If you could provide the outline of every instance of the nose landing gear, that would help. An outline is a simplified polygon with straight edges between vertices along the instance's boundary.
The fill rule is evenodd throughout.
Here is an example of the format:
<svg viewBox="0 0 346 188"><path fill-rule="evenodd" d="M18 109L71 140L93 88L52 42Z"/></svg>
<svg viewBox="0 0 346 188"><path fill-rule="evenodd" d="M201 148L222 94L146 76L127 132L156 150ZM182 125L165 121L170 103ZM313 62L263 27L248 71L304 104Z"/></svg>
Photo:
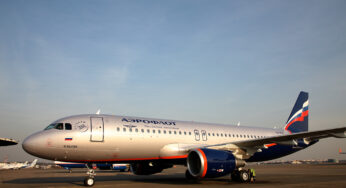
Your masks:
<svg viewBox="0 0 346 188"><path fill-rule="evenodd" d="M94 170L90 168L89 167L87 163L86 166L88 170L87 175L89 176L85 178L84 181L84 185L90 187L94 185L95 183L94 176L95 178L96 174Z"/></svg>

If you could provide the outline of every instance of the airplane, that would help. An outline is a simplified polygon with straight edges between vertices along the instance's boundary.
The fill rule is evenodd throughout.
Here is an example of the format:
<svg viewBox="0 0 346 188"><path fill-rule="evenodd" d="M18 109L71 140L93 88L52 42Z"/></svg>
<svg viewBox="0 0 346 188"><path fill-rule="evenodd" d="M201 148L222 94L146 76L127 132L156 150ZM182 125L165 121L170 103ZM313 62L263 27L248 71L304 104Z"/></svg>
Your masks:
<svg viewBox="0 0 346 188"><path fill-rule="evenodd" d="M36 165L37 161L37 159L35 159L29 166L28 162L29 161L27 161L23 163L5 163L0 165L0 170L6 170L11 169L16 170L24 168L32 168Z"/></svg>
<svg viewBox="0 0 346 188"><path fill-rule="evenodd" d="M339 154L346 154L346 152L342 152L342 150L343 149L339 148Z"/></svg>
<svg viewBox="0 0 346 188"><path fill-rule="evenodd" d="M121 164L103 163L98 163L91 166L95 169L98 168L101 170L119 170L122 172L124 172L128 167L128 165L126 164ZM85 166L89 164L85 163L78 163L68 162L58 161L54 161L54 165L55 164L66 169L71 173L72 172L72 168L88 168Z"/></svg>
<svg viewBox="0 0 346 188"><path fill-rule="evenodd" d="M232 180L243 182L249 182L251 174L244 168L247 162L255 162L271 160L282 157L301 150L317 143L320 139L329 137L346 138L346 127L336 128L317 131L308 131L308 121L309 109L308 93L301 91L283 129L275 129L207 123L202 123L191 121L182 121L135 117L98 114L75 115L56 120L43 130L28 136L22 144L24 150L32 155L46 159L90 164L97 163L130 163L132 172L137 175L149 175L157 173L174 165L184 165L188 167L185 173L187 179L215 178L230 174ZM93 170L88 168L87 176L84 181L84 186L93 186L95 174Z"/></svg>

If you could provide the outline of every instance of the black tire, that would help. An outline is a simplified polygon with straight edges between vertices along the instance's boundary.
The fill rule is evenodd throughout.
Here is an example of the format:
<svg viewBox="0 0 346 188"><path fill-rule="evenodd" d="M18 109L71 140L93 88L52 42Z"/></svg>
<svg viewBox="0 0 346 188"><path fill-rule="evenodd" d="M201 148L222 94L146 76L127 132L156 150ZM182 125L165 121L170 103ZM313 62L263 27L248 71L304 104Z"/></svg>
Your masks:
<svg viewBox="0 0 346 188"><path fill-rule="evenodd" d="M94 178L88 177L87 176L84 180L84 185L90 187L94 185L95 183L95 182Z"/></svg>
<svg viewBox="0 0 346 188"><path fill-rule="evenodd" d="M249 182L250 180L250 176L249 172L245 170L241 170L239 174L239 178L240 182Z"/></svg>

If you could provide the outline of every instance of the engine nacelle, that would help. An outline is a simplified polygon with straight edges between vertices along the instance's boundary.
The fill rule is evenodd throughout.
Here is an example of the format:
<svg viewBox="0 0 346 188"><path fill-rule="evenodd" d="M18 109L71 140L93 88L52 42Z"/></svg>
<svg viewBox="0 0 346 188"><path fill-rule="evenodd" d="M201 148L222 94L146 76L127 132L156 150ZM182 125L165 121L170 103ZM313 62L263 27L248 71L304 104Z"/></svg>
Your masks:
<svg viewBox="0 0 346 188"><path fill-rule="evenodd" d="M211 149L201 148L203 149L194 149L189 152L187 159L187 164L188 170L193 177L207 178L220 177L228 174L232 172L237 168L245 165L245 162L241 160L237 160L231 152Z"/></svg>
<svg viewBox="0 0 346 188"><path fill-rule="evenodd" d="M162 164L150 162L144 162L140 163L132 163L131 166L131 170L134 174L139 175L149 175L161 172L163 171L163 169L169 168L173 167L173 165L167 164Z"/></svg>

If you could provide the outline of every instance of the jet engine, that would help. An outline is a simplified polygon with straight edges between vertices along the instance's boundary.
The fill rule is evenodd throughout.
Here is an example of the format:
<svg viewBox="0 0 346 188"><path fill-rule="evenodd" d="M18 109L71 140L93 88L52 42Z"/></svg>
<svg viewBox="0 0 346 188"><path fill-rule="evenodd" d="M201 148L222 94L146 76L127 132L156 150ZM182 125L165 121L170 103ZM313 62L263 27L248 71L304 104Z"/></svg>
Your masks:
<svg viewBox="0 0 346 188"><path fill-rule="evenodd" d="M210 149L203 148L201 149L194 149L189 152L187 159L187 164L188 170L191 175L196 178L200 177L201 178L209 178L220 177L231 173L239 167L245 166L245 161L236 159L234 155L230 152L226 151Z"/></svg>
<svg viewBox="0 0 346 188"><path fill-rule="evenodd" d="M161 172L164 170L162 169L170 168L174 166L169 164L165 164L150 162L142 162L140 163L132 163L131 166L131 171L136 175L149 175Z"/></svg>

